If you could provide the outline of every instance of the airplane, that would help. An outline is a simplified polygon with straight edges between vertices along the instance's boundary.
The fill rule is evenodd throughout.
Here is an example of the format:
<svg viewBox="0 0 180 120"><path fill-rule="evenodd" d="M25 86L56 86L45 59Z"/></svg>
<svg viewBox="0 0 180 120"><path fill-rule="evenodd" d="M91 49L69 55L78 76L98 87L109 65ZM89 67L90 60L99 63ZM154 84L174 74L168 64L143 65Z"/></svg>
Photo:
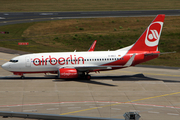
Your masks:
<svg viewBox="0 0 180 120"><path fill-rule="evenodd" d="M102 71L119 69L137 65L138 64L151 60L158 57L161 53L158 50L158 45L163 25L165 16L164 14L158 14L155 18L135 43L127 47L120 49L112 51L93 51L96 44L96 40L92 45L88 51L82 52L56 52L27 54L12 58L10 61L2 65L2 68L13 73L16 75L20 75L24 79L24 74L33 73L47 73L58 74L58 78L62 79L81 78L91 80L90 72L97 72Z"/></svg>

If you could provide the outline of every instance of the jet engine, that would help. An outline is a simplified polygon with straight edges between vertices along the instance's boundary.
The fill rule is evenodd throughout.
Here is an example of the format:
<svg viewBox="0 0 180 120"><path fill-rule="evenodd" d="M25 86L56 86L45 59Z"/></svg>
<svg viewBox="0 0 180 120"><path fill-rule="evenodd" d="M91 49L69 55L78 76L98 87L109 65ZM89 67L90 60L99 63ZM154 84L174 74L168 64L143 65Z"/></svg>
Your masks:
<svg viewBox="0 0 180 120"><path fill-rule="evenodd" d="M78 78L78 71L76 69L72 68L62 68L58 69L58 77L61 78Z"/></svg>

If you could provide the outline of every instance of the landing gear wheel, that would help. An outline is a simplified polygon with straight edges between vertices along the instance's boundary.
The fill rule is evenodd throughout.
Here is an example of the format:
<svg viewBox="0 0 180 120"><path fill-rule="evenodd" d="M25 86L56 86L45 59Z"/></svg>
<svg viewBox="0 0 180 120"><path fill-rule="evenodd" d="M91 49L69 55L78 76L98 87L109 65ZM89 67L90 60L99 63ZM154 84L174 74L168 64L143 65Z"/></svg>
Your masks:
<svg viewBox="0 0 180 120"><path fill-rule="evenodd" d="M87 73L89 72L83 72L80 76L81 79L86 80L90 80L91 78L91 76Z"/></svg>
<svg viewBox="0 0 180 120"><path fill-rule="evenodd" d="M25 78L23 74L20 78L23 79Z"/></svg>
<svg viewBox="0 0 180 120"><path fill-rule="evenodd" d="M86 75L86 79L89 80L91 79L91 76L90 75Z"/></svg>

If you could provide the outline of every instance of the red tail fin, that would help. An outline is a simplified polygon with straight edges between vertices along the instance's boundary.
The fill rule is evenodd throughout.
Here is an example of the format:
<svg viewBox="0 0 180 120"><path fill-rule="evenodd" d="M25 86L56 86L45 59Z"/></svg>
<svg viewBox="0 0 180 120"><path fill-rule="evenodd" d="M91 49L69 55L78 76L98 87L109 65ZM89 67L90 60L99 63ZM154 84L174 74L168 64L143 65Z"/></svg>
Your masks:
<svg viewBox="0 0 180 120"><path fill-rule="evenodd" d="M88 52L90 52L94 51L97 40L95 40L89 49Z"/></svg>
<svg viewBox="0 0 180 120"><path fill-rule="evenodd" d="M156 51L157 49L160 37L163 25L165 16L164 14L160 14L162 15L157 15L157 16L153 21L147 28L144 32L132 47L129 51Z"/></svg>

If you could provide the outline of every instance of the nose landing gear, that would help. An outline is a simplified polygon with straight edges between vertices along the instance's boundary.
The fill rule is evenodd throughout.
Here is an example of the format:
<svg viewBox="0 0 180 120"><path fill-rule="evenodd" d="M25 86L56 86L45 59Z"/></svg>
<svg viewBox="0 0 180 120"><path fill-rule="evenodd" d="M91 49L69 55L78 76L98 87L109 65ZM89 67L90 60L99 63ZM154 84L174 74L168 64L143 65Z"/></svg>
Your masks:
<svg viewBox="0 0 180 120"><path fill-rule="evenodd" d="M25 77L23 73L16 72L12 73L15 75L22 76L19 78L24 79Z"/></svg>

